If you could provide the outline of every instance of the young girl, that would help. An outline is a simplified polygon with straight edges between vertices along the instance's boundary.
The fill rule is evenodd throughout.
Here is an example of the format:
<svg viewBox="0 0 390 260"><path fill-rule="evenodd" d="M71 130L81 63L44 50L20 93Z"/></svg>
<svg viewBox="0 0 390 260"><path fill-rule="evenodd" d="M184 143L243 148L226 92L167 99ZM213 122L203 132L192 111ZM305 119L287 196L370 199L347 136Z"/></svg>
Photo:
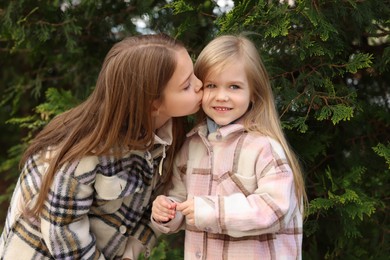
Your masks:
<svg viewBox="0 0 390 260"><path fill-rule="evenodd" d="M25 153L22 162L24 166L12 198L0 244L0 259L137 259L141 251L149 251L158 234L150 224L151 202L160 191L169 176L173 154L181 143L178 137L182 136L183 125L177 118L197 112L200 106L202 95L202 84L194 74L192 60L182 44L165 35L131 36L114 45L107 55L98 78L95 90L84 103L54 118L33 141ZM166 163L163 170L163 161L166 157Z"/></svg>
<svg viewBox="0 0 390 260"><path fill-rule="evenodd" d="M153 203L152 214L154 225L163 232L168 233L175 232L181 227L184 215L186 221L185 252L185 259L300 259L301 255L303 202L306 198L303 180L298 163L283 134L275 106L269 79L265 68L253 43L244 36L221 36L210 42L200 54L195 65L195 74L203 81L204 91L202 107L205 114L203 122L192 130L175 161L173 187L169 192L169 197L159 196Z"/></svg>

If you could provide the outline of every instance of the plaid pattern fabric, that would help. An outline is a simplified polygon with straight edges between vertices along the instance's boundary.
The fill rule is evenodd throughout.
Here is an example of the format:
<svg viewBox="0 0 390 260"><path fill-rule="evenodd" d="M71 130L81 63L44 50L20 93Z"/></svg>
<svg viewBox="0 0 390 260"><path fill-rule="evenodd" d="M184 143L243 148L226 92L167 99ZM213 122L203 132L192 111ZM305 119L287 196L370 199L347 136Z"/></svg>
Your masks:
<svg viewBox="0 0 390 260"><path fill-rule="evenodd" d="M150 224L151 202L157 194L160 186L156 170L161 159L162 150L161 146L165 144L155 146L155 150L150 152L132 151L122 158L116 158L108 156L89 156L78 161L66 164L57 172L39 219L28 219L21 213L27 202L34 203L39 191L51 153L46 153L44 158L37 155L29 158L24 167L14 192L3 232L0 241L0 259L24 260L29 259L121 259L126 250L132 246L128 244L135 239L149 251L159 234Z"/></svg>
<svg viewBox="0 0 390 260"><path fill-rule="evenodd" d="M268 137L245 132L243 126L239 124L234 124L223 127L208 136L206 127L204 123L192 131L177 158L173 182L174 187L169 193L173 200L182 201L187 198L194 198L195 216L195 226L186 225L185 248L185 259L210 259L214 260L225 259L235 260L240 259L301 259L302 233L302 216L294 194L294 186L293 175L282 148L276 141ZM177 221L173 220L164 225L153 223L163 232L168 233L178 231Z"/></svg>

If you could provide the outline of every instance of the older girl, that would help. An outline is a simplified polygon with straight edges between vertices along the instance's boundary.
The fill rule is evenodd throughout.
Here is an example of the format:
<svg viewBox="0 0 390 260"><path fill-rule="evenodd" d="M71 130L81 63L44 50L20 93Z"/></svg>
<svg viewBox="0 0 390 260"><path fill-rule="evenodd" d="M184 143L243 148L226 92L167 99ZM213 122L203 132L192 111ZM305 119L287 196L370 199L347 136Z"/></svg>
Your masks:
<svg viewBox="0 0 390 260"><path fill-rule="evenodd" d="M176 232L186 221L185 252L185 259L232 259L301 259L302 236L302 205L306 197L302 175L298 163L283 134L275 106L269 79L265 68L253 43L244 36L221 36L210 42L200 54L195 66L195 74L203 81L204 91L202 105L204 121L188 133L188 138L176 159L173 180L174 187L169 193L170 200L164 196L159 196L153 204L152 213L157 228L165 233Z"/></svg>
<svg viewBox="0 0 390 260"><path fill-rule="evenodd" d="M95 89L85 102L53 119L35 138L25 153L21 162L24 166L12 198L0 244L0 259L137 259L141 251L148 253L158 234L150 224L151 201L168 179L174 153L180 145L183 127L177 118L198 112L202 96L202 84L194 74L192 60L182 44L165 35L131 36L114 45L105 58ZM163 159L167 169L163 171Z"/></svg>

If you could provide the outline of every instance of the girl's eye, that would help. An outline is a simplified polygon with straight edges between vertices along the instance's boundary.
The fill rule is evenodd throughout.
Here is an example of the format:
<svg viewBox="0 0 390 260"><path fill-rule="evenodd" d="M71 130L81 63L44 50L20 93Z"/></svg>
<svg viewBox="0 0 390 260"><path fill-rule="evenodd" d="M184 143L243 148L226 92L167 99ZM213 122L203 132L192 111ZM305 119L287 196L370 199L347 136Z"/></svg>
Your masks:
<svg viewBox="0 0 390 260"><path fill-rule="evenodd" d="M183 90L187 90L190 89L191 85L192 84L188 84L187 86L183 88Z"/></svg>
<svg viewBox="0 0 390 260"><path fill-rule="evenodd" d="M215 88L216 88L216 85L214 84L208 84L203 87L210 89Z"/></svg>
<svg viewBox="0 0 390 260"><path fill-rule="evenodd" d="M238 89L241 88L237 85L231 85L230 88L233 89Z"/></svg>

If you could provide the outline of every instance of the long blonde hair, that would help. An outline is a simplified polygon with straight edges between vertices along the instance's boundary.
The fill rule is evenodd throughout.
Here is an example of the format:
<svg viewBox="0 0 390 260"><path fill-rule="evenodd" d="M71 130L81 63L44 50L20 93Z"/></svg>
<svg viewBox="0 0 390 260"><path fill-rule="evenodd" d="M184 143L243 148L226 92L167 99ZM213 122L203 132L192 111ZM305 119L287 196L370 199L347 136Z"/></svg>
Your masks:
<svg viewBox="0 0 390 260"><path fill-rule="evenodd" d="M165 87L176 69L176 52L184 47L182 43L164 34L127 37L113 46L106 56L97 80L96 87L88 98L80 105L55 117L35 138L25 152L20 163L25 164L29 157L40 152L44 152L50 147L55 147L56 152L54 157L50 159L49 166L42 183L37 201L28 211L34 215L38 215L42 209L51 184L58 169L67 162L75 160L87 155L101 155L110 153L114 148L119 156L123 152L133 149L146 149L153 145L154 137L154 122L152 118L152 101L164 98L163 93ZM174 118L173 134L174 138L173 143L167 154L168 167L164 180L168 180L174 152L181 144L184 138L184 129L181 118Z"/></svg>
<svg viewBox="0 0 390 260"><path fill-rule="evenodd" d="M225 65L233 63L238 60L242 60L244 65L251 92L251 104L244 118L244 126L248 132L257 132L263 135L269 136L278 141L282 146L285 152L294 176L295 190L295 194L298 200L299 204L307 205L307 197L303 178L301 168L295 154L290 147L282 130L278 113L274 102L274 98L268 74L265 67L255 46L245 35L224 35L216 38L209 43L202 51L199 55L194 67L195 74L202 82L210 74L222 70ZM204 112L200 111L197 116L202 121L205 117Z"/></svg>

